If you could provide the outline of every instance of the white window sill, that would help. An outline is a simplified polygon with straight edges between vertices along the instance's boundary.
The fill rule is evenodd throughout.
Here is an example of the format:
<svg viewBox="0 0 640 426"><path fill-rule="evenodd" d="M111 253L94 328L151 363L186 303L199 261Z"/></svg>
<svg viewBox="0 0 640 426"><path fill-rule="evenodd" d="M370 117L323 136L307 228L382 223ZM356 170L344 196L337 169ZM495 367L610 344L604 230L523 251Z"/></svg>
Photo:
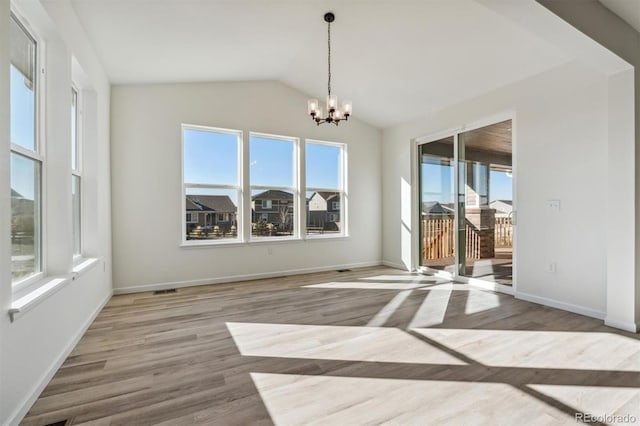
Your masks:
<svg viewBox="0 0 640 426"><path fill-rule="evenodd" d="M8 313L12 322L19 316L30 310L42 301L56 292L72 281L98 264L98 259L94 258L85 259L74 267L71 274L63 276L53 276L45 277L14 293L12 302Z"/></svg>
<svg viewBox="0 0 640 426"><path fill-rule="evenodd" d="M276 244L294 242L299 242L304 241L300 237L294 236L287 236L279 237L253 237L249 240L248 244L261 244L274 243Z"/></svg>
<svg viewBox="0 0 640 426"><path fill-rule="evenodd" d="M340 234L311 234L306 236L305 240L308 241L320 241L333 240L331 241L340 240L345 240L349 238L349 236L348 235Z"/></svg>
<svg viewBox="0 0 640 426"><path fill-rule="evenodd" d="M208 248L223 247L233 247L246 246L247 243L238 240L228 241L222 241L202 240L190 240L188 241L183 241L180 245L181 248L191 249L194 248L202 248L204 247ZM196 241L192 243L191 241Z"/></svg>
<svg viewBox="0 0 640 426"><path fill-rule="evenodd" d="M333 241L346 240L350 238L349 235L339 234L325 234L323 235L308 235L303 238L297 237L255 237L247 241L230 241L226 242L202 240L195 242L187 242L183 241L179 246L184 249L220 248L225 247L248 247L252 245L275 244L282 244L297 243L313 241Z"/></svg>
<svg viewBox="0 0 640 426"><path fill-rule="evenodd" d="M72 271L74 275L72 279L75 280L79 276L96 266L99 263L97 258L79 258L74 265Z"/></svg>

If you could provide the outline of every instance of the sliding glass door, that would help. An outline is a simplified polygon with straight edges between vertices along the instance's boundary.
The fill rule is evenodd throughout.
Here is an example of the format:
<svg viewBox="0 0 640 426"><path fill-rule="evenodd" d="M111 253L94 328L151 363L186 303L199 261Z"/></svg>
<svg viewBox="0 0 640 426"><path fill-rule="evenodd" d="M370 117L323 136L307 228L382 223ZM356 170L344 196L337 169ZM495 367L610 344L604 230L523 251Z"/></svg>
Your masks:
<svg viewBox="0 0 640 426"><path fill-rule="evenodd" d="M512 285L513 221L511 119L496 124L465 132L460 132L447 138L419 145L420 169L420 266L448 271L457 276L480 279L506 285Z"/></svg>
<svg viewBox="0 0 640 426"><path fill-rule="evenodd" d="M455 185L454 172L454 136L419 145L420 168L419 166L420 184L419 206L420 210L420 266L453 272L456 264L455 258L456 242L454 236L455 209L454 204Z"/></svg>

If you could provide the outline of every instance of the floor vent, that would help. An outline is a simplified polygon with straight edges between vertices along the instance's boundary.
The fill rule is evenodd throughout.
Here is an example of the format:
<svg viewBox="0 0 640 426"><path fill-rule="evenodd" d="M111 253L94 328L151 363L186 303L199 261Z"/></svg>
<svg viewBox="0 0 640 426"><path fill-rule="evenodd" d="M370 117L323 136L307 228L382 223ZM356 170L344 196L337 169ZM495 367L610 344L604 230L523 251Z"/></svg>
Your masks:
<svg viewBox="0 0 640 426"><path fill-rule="evenodd" d="M66 425L68 421L66 420L56 422L47 424L44 426L64 426Z"/></svg>
<svg viewBox="0 0 640 426"><path fill-rule="evenodd" d="M339 270L336 271L340 273L345 272L351 272L351 270L349 269L341 269Z"/></svg>
<svg viewBox="0 0 640 426"><path fill-rule="evenodd" d="M154 295L168 294L172 293L176 293L178 291L175 289L166 289L164 290L158 290L153 292Z"/></svg>

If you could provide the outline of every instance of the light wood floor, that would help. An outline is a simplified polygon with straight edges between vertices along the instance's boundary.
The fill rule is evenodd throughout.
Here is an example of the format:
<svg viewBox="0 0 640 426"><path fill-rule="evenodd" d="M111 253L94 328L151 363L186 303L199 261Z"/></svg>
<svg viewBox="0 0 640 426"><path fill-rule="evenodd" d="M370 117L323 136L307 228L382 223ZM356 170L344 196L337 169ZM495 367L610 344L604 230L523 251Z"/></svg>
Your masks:
<svg viewBox="0 0 640 426"><path fill-rule="evenodd" d="M604 327L600 321L522 301L514 297L381 267L180 289L173 294L142 293L113 297L75 348L24 419L24 425L42 425L64 421L68 424L115 425L161 424L166 425L210 424L215 425L321 424L334 425L378 424L455 425L574 425L575 412L602 415L634 416L640 423L640 343L639 336ZM617 423L611 417L595 424Z"/></svg>

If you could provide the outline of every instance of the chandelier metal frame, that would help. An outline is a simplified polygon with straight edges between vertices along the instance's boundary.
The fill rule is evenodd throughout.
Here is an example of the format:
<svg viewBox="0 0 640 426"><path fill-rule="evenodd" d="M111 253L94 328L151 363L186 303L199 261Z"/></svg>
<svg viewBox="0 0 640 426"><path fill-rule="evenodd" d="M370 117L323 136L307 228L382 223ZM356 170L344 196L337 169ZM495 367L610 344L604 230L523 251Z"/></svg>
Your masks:
<svg viewBox="0 0 640 426"><path fill-rule="evenodd" d="M331 94L331 81L332 77L331 68L331 24L335 19L335 15L331 12L327 12L324 16L324 21L327 22L327 36L328 54L327 58L328 68L328 76L327 89L328 93L326 102L327 114L325 117L317 99L308 99L308 113L318 126L325 123L332 123L337 126L341 121L347 121L352 112L352 103L346 100L340 108L338 102L337 96Z"/></svg>

